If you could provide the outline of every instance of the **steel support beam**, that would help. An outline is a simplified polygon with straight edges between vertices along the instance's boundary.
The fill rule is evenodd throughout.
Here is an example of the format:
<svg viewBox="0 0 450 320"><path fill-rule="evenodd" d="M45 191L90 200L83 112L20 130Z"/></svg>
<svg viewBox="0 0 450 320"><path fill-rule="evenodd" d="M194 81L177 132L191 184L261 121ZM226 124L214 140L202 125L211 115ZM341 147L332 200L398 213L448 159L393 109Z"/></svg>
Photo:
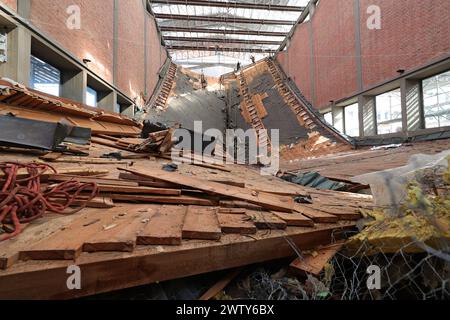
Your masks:
<svg viewBox="0 0 450 320"><path fill-rule="evenodd" d="M150 0L150 2L155 4L176 5L204 6L211 7L239 8L246 9L269 10L275 11L296 12L301 12L305 10L305 7L295 6L289 6L269 4L247 3L236 2L234 1L224 2L205 0Z"/></svg>
<svg viewBox="0 0 450 320"><path fill-rule="evenodd" d="M296 21L280 20L268 20L254 19L234 17L226 17L208 16L186 15L163 14L159 13L155 13L155 18L159 19L172 20L200 21L207 22L235 23L242 24L272 25L295 25Z"/></svg>
<svg viewBox="0 0 450 320"><path fill-rule="evenodd" d="M226 30L219 29L213 29L193 27L194 28L184 27L177 27L161 26L161 32L190 32L201 33L216 34L231 35L229 34L236 35L249 35L266 36L281 37L285 37L287 33L279 32L262 31L250 30L235 30L225 29Z"/></svg>
<svg viewBox="0 0 450 320"><path fill-rule="evenodd" d="M229 52L239 52L260 53L276 53L276 50L268 50L257 48L242 48L236 47L238 48L224 47L218 47L212 46L208 47L190 46L186 46L172 45L174 46L167 45L167 49L170 50L174 50L207 51Z"/></svg>
<svg viewBox="0 0 450 320"><path fill-rule="evenodd" d="M233 39L225 38L205 38L187 37L183 37L168 36L164 37L166 41L174 41L197 42L204 42L225 43L244 44L255 45L281 45L281 41L256 40Z"/></svg>

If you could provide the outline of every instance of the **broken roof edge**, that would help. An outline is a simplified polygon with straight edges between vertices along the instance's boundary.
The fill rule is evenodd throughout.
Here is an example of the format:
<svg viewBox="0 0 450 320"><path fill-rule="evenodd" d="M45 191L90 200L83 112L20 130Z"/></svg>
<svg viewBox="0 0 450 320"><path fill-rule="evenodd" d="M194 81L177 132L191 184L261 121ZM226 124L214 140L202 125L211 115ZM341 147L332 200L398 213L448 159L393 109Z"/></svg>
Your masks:
<svg viewBox="0 0 450 320"><path fill-rule="evenodd" d="M8 104L8 99L20 93L26 95L30 100L27 99L21 103L21 107L27 107L24 103L35 103L40 101L48 108L43 108L47 111L53 111L56 109L61 112L95 120L103 121L130 126L139 127L139 128L143 125L133 119L121 114L110 112L100 108L95 108L79 102L69 99L55 96L29 88L19 83L7 78L0 78L0 102Z"/></svg>

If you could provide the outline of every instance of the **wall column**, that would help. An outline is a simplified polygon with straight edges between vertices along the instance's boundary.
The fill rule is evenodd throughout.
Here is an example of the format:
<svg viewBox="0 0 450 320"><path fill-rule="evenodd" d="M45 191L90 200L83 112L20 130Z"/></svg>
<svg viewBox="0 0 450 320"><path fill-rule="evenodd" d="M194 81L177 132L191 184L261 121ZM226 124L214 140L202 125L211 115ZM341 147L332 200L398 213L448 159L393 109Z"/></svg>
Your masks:
<svg viewBox="0 0 450 320"><path fill-rule="evenodd" d="M87 71L83 70L84 71L63 71L61 75L61 96L65 98L71 99L81 103L86 103L87 81Z"/></svg>
<svg viewBox="0 0 450 320"><path fill-rule="evenodd" d="M358 97L358 101L360 113L359 117L360 125L360 137L367 136L372 136L377 134L376 106L375 97L373 96L368 96L360 95Z"/></svg>
<svg viewBox="0 0 450 320"><path fill-rule="evenodd" d="M400 84L401 92L402 120L402 126L404 132L413 131L424 128L423 105L421 82L420 80L401 79L401 86Z"/></svg>
<svg viewBox="0 0 450 320"><path fill-rule="evenodd" d="M8 49L7 56L7 62L3 63L0 63L0 74L4 77L6 77L25 85L29 87L31 64L30 60L31 58L31 34L25 27L19 26L7 33L7 45Z"/></svg>
<svg viewBox="0 0 450 320"><path fill-rule="evenodd" d="M117 95L115 91L110 91L112 92L98 92L98 97L97 107L98 107L104 110L112 112L116 112L117 99Z"/></svg>

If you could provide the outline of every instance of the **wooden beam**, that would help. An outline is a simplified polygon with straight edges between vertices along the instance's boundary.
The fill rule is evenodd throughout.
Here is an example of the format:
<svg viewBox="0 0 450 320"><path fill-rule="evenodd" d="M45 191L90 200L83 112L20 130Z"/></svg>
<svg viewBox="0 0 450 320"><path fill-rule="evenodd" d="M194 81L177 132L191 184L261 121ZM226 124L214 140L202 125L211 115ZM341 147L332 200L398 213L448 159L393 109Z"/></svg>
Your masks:
<svg viewBox="0 0 450 320"><path fill-rule="evenodd" d="M5 271L0 271L0 299L70 299L138 286L222 270L294 256L296 256L291 246L284 238L288 237L297 245L299 250L309 250L320 245L325 245L330 243L334 231L338 229L348 229L354 227L354 223L335 225L319 225L315 228L289 228L285 231L272 230L270 233L260 232L252 239L247 236L231 235L223 235L221 240L213 245L207 241L187 241L182 247L170 246L165 246L160 250L153 246L127 254L120 253L82 254L77 261L77 265L81 268L83 277L81 290L69 290L66 285L68 276L67 271L68 266L73 265L73 261L61 262L39 262L23 264Z"/></svg>

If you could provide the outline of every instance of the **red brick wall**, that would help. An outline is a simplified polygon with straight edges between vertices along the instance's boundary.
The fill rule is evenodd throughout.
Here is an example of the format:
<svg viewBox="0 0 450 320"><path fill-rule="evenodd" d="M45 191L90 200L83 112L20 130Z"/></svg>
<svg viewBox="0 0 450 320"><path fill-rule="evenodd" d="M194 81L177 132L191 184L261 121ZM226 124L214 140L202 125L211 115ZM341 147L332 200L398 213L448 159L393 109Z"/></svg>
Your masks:
<svg viewBox="0 0 450 320"><path fill-rule="evenodd" d="M118 48L117 85L132 97L139 97L144 91L145 76L144 67L144 20L146 16L143 10L143 5L141 0L120 0L119 3L118 40Z"/></svg>
<svg viewBox="0 0 450 320"><path fill-rule="evenodd" d="M17 8L17 0L0 0L0 4L6 4L9 8L15 10L16 12Z"/></svg>
<svg viewBox="0 0 450 320"><path fill-rule="evenodd" d="M424 65L439 57L450 54L450 1L431 0L427 1L417 0L360 0L362 67L363 87L366 89L375 84L389 80L396 76L398 69L410 70ZM355 40L354 0L321 0L311 21L298 25L287 54L283 53L280 58L287 74L294 79L299 87L317 108L326 108L331 100L340 100L351 96L358 92ZM375 4L381 7L381 30L370 30L366 27L367 7ZM312 23L314 39L315 100L310 95L310 58L308 52L310 48L309 23Z"/></svg>
<svg viewBox="0 0 450 320"><path fill-rule="evenodd" d="M81 60L87 58L91 60L89 68L109 83L113 83L114 57L114 0L33 0L31 8L30 21L50 38L56 41ZM160 47L153 19L146 12L142 0L119 0L118 39L118 52L116 69L117 75L117 87L131 98L140 97L145 90L145 57L144 21L148 18L148 25L154 25L149 31L147 41L154 50L164 50ZM69 30L66 26L66 21L69 16L66 12L68 5L79 5L81 10L81 30ZM147 62L152 71L147 82L147 92L151 93L155 84L155 71L160 69L159 60L152 59Z"/></svg>
<svg viewBox="0 0 450 320"><path fill-rule="evenodd" d="M361 0L361 40L364 84L366 87L396 76L399 69L409 70L421 66L434 59L450 53L450 1L432 0L425 1L419 0ZM381 9L381 30L370 30L366 27L367 9L369 5L378 5Z"/></svg>
<svg viewBox="0 0 450 320"><path fill-rule="evenodd" d="M354 17L353 12L354 0L326 0L320 2L316 10L315 15L312 20L312 24L314 39L315 94L314 105L321 107L327 106L330 100L334 101L351 94L357 90L357 69L355 55L355 46Z"/></svg>
<svg viewBox="0 0 450 320"><path fill-rule="evenodd" d="M155 87L159 79L158 73L162 64L164 64L166 58L163 54L165 51L160 44L161 42L157 32L155 21L152 17L147 17L147 54L148 68L147 72L148 80L148 95L152 94L153 90Z"/></svg>
<svg viewBox="0 0 450 320"><path fill-rule="evenodd" d="M113 63L113 0L60 0L56 1L52 0L32 0L31 4L30 21L50 37L58 42L65 48L81 60L86 58L92 61L89 65L90 69L106 80L112 83L113 77L112 67ZM81 19L81 30L71 30L67 27L66 23L69 16L66 11L70 5L77 5L80 7Z"/></svg>
<svg viewBox="0 0 450 320"><path fill-rule="evenodd" d="M289 74L298 87L302 88L303 93L308 99L312 99L310 88L311 88L310 81L310 62L311 58L310 41L310 27L308 22L298 28L292 39L290 47L287 53L287 65L289 72Z"/></svg>

